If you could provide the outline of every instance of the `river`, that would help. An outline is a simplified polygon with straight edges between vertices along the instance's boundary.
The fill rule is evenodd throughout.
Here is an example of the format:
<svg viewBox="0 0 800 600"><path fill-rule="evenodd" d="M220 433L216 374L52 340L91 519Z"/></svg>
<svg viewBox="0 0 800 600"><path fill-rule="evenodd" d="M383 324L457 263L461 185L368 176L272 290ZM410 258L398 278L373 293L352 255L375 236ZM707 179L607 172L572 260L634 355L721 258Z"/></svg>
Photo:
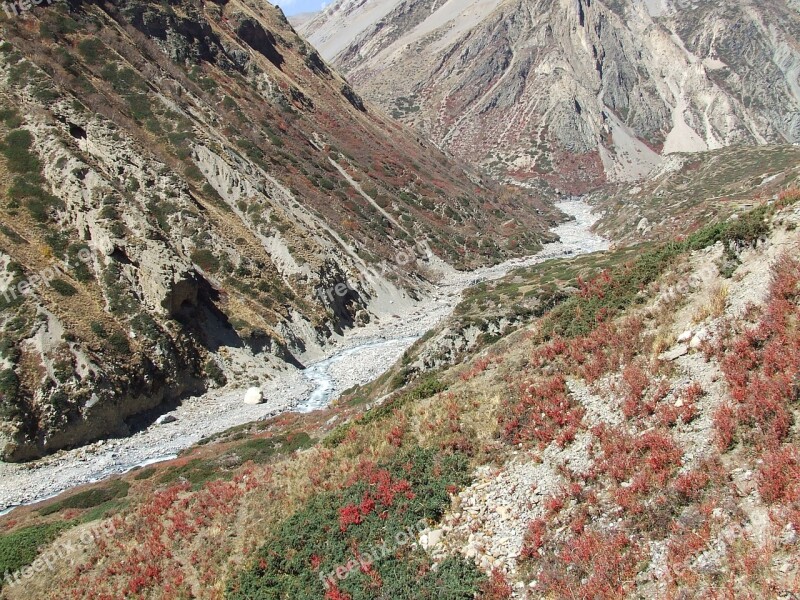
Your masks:
<svg viewBox="0 0 800 600"><path fill-rule="evenodd" d="M63 451L35 462L24 464L0 463L0 516L18 506L40 502L74 487L126 472L137 467L170 460L202 439L236 426L266 418L288 410L306 413L326 407L346 389L374 380L392 366L415 341L446 318L456 306L464 289L481 282L499 279L515 268L529 266L551 259L605 250L609 247L605 240L589 231L596 219L588 205L579 199L559 203L558 208L575 218L553 229L561 240L547 246L536 255L469 272L452 272L429 299L406 313L353 332L326 358L313 363L303 371L289 371L264 386L264 395L272 402L259 406L247 406L242 403L243 390L213 392L185 402L171 413L178 420L167 425L154 425L127 438L107 440L73 450Z"/></svg>

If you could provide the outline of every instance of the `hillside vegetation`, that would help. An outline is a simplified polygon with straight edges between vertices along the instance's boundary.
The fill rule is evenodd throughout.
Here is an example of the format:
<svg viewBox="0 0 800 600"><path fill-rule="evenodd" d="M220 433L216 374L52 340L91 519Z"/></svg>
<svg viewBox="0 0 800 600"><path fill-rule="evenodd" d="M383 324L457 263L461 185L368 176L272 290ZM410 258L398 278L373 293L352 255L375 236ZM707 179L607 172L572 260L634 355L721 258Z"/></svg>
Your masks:
<svg viewBox="0 0 800 600"><path fill-rule="evenodd" d="M517 329L432 372L418 373L386 395L392 377L344 396L335 407L308 416L290 415L228 432L171 463L124 477L131 489L114 518L116 537L88 550L78 569L58 565L64 588L54 592L41 580L3 589L8 598L41 597L108 598L122 597L291 598L547 598L789 597L800 590L796 550L800 511L797 417L800 385L800 287L798 191L791 191L732 220L707 226L685 239L534 267L467 297L455 320L469 314L477 302L500 311L510 297L537 307L519 322ZM44 507L22 512L3 524L7 536L36 524L67 522L78 530L84 510L62 501L59 514ZM538 290L543 278L559 286L545 303L530 300L525 283ZM274 451L253 454L254 444Z"/></svg>

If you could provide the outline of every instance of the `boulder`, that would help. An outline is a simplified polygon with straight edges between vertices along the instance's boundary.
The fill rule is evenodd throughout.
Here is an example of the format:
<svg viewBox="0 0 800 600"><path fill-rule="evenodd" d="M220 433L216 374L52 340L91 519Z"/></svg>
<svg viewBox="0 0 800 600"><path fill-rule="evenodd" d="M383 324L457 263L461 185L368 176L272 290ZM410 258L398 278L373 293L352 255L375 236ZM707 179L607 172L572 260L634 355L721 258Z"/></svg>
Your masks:
<svg viewBox="0 0 800 600"><path fill-rule="evenodd" d="M263 395L261 389L256 387L253 387L248 389L246 393L245 392L244 403L247 405L259 405L264 403Z"/></svg>

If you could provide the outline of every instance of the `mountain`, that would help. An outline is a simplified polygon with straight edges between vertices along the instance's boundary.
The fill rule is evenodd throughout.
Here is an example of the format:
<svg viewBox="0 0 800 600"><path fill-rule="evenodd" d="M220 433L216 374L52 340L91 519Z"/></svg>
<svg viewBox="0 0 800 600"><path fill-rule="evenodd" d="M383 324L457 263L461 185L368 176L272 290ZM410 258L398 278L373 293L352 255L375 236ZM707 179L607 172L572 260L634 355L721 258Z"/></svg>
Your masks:
<svg viewBox="0 0 800 600"><path fill-rule="evenodd" d="M534 252L547 237L547 222L560 218L534 194L497 185L466 168L370 106L292 29L281 11L268 4L236 0L224 2L75 1L39 6L3 23L0 50L0 275L0 409L0 449L5 460L19 461L129 430L130 418L218 385L248 386L320 353L336 333L396 312L398 304L420 302L445 263L465 269Z"/></svg>
<svg viewBox="0 0 800 600"><path fill-rule="evenodd" d="M331 406L310 414L289 414L235 428L184 452L178 459L144 468L0 517L0 570L10 566L1 594L7 599L160 597L247 600L267 598L515 600L540 599L793 598L800 583L797 549L800 524L800 434L797 425L800 390L800 190L783 190L748 212L738 200L739 218L710 224L685 237L544 262L470 289L452 317L416 343L384 377L348 391ZM45 562L53 571L34 570Z"/></svg>
<svg viewBox="0 0 800 600"><path fill-rule="evenodd" d="M314 46L345 73L358 92L400 120L412 124L451 154L500 176L520 180L539 177L564 190L579 193L604 183L637 180L660 166L669 154L710 150L736 145L784 144L800 142L800 19L797 0L748 1L722 4L708 0L683 1L659 0L381 0L340 0L300 28Z"/></svg>
<svg viewBox="0 0 800 600"><path fill-rule="evenodd" d="M296 29L298 28L312 19L317 16L318 12L305 12L293 15L289 15L287 18L291 25Z"/></svg>

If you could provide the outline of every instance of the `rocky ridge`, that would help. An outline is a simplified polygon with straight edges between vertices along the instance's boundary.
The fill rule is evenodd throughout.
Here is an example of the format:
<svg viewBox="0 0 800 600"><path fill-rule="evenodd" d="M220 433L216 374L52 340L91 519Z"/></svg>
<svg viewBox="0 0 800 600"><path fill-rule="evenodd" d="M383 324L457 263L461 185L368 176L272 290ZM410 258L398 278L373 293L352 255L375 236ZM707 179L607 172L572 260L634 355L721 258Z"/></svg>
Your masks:
<svg viewBox="0 0 800 600"><path fill-rule="evenodd" d="M692 2L607 0L571 0L524 2L517 0L452 0L443 4L426 0L389 0L373 3L344 0L331 5L299 28L325 57L344 70L359 92L404 122L411 123L455 155L501 176L521 180L539 177L564 190L580 192L605 182L638 180L663 164L665 157L675 153L706 151L730 146L800 142L800 55L797 50L798 12L791 2L780 0L727 4L706 0Z"/></svg>

